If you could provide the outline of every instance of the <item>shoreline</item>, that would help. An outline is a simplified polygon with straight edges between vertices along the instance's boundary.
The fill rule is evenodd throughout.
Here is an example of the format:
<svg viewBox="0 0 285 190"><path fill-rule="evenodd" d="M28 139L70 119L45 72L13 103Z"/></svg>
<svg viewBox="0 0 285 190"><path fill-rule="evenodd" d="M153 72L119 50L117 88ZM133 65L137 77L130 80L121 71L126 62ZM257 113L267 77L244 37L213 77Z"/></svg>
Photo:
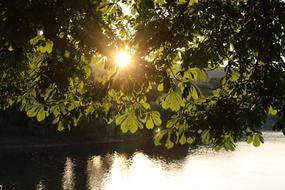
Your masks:
<svg viewBox="0 0 285 190"><path fill-rule="evenodd" d="M75 147L85 145L89 146L92 145L108 145L127 142L134 141L136 140L134 139L118 139L98 140L87 140L79 142L78 141L72 142L66 142L68 141L59 142L57 139L56 142L51 142L51 138L50 140L49 138L47 142L46 139L41 142L29 141L26 140L28 139L17 139L17 141L6 143L8 142L4 143L0 137L0 150L8 150L27 149L32 149L51 148L58 148L65 147L63 148L71 147Z"/></svg>

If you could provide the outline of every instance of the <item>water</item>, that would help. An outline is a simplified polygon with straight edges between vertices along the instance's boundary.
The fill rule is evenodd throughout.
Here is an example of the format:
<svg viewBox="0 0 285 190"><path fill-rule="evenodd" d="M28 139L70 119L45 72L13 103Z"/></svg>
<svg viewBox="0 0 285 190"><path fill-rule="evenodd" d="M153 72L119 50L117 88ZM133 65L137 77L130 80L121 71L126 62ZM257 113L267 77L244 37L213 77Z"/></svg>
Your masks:
<svg viewBox="0 0 285 190"><path fill-rule="evenodd" d="M265 133L266 143L257 149L244 143L239 143L236 151L232 152L223 152L215 153L205 147L201 147L185 156L176 155L168 158L145 154L141 152L130 153L130 151L123 151L127 153L118 153L114 152L109 148L104 147L104 151L100 150L84 150L84 147L79 149L65 150L67 149L32 151L7 151L0 154L0 183L3 187L3 190L12 189L31 190L57 189L70 190L77 189L100 190L118 190L147 190L157 189L170 190L219 190L242 190L253 189L266 190L270 189L275 190L285 190L285 182L283 174L285 169L284 161L285 159L285 139L280 133Z"/></svg>

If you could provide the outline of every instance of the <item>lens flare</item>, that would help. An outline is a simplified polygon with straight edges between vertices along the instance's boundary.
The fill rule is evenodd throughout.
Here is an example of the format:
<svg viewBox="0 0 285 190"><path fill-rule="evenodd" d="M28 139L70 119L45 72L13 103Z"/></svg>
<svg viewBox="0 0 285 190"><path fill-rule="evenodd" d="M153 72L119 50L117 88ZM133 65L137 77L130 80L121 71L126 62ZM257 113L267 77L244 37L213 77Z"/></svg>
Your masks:
<svg viewBox="0 0 285 190"><path fill-rule="evenodd" d="M125 51L119 51L116 55L115 60L116 58L116 62L120 67L124 67L130 64L131 62L131 57L129 53Z"/></svg>

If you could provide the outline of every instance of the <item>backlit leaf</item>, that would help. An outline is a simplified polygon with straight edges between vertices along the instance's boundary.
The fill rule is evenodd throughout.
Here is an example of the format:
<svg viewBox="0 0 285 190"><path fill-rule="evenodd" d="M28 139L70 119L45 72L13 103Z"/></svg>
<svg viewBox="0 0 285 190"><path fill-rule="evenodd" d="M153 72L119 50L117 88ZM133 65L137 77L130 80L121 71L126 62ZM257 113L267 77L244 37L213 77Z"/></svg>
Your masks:
<svg viewBox="0 0 285 190"><path fill-rule="evenodd" d="M37 115L38 109L37 111L38 106L33 106L32 108L27 111L27 116L30 117L35 117Z"/></svg>
<svg viewBox="0 0 285 190"><path fill-rule="evenodd" d="M116 124L120 125L121 129L123 133L127 133L129 130L131 133L135 133L139 128L143 128L143 124L141 123L137 117L134 112L130 112L118 117L116 120Z"/></svg>
<svg viewBox="0 0 285 190"><path fill-rule="evenodd" d="M162 91L164 90L164 86L163 83L161 83L157 86L157 90L161 92Z"/></svg>
<svg viewBox="0 0 285 190"><path fill-rule="evenodd" d="M173 111L178 111L180 108L182 103L182 99L180 94L177 92L171 92L165 96L162 100L161 104L164 109L168 109L169 108Z"/></svg>
<svg viewBox="0 0 285 190"><path fill-rule="evenodd" d="M253 141L253 137L251 136L247 136L246 139L247 144L251 144Z"/></svg>
<svg viewBox="0 0 285 190"><path fill-rule="evenodd" d="M195 141L195 137L188 137L187 139L187 143L191 144Z"/></svg>
<svg viewBox="0 0 285 190"><path fill-rule="evenodd" d="M174 143L168 138L166 142L165 147L168 149L172 148L174 145Z"/></svg>
<svg viewBox="0 0 285 190"><path fill-rule="evenodd" d="M160 118L160 113L156 111L151 111L153 112L148 112L146 118L146 126L148 129L152 129L155 126L160 126L162 122Z"/></svg>
<svg viewBox="0 0 285 190"><path fill-rule="evenodd" d="M160 140L161 142L161 140L167 132L166 130L161 130L157 132L156 133L154 137L154 144L157 146L161 145Z"/></svg>
<svg viewBox="0 0 285 190"><path fill-rule="evenodd" d="M270 106L268 112L268 114L275 116L277 114L277 110L273 109L272 106Z"/></svg>
<svg viewBox="0 0 285 190"><path fill-rule="evenodd" d="M197 89L199 88L194 85L192 85L191 88L191 95L194 100L200 99L199 98L201 95L201 93L199 89Z"/></svg>
<svg viewBox="0 0 285 190"><path fill-rule="evenodd" d="M180 138L179 143L182 145L184 145L187 141L185 134L183 133L181 137Z"/></svg>
<svg viewBox="0 0 285 190"><path fill-rule="evenodd" d="M64 130L64 126L62 121L61 120L58 124L57 130L60 131Z"/></svg>
<svg viewBox="0 0 285 190"><path fill-rule="evenodd" d="M261 143L264 143L264 140L261 134L259 133L255 134L253 136L253 145L256 147L260 146Z"/></svg>
<svg viewBox="0 0 285 190"><path fill-rule="evenodd" d="M154 2L160 6L166 3L166 1L164 0L155 0Z"/></svg>
<svg viewBox="0 0 285 190"><path fill-rule="evenodd" d="M44 120L46 115L45 112L44 108L42 105L39 109L39 110L37 114L37 120L40 122Z"/></svg>

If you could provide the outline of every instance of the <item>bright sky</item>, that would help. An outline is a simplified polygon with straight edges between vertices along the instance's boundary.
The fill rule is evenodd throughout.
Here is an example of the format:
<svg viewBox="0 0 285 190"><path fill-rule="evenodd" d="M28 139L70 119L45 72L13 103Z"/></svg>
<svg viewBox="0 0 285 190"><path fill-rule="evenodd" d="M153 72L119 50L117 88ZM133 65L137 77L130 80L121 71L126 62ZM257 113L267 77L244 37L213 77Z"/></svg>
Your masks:
<svg viewBox="0 0 285 190"><path fill-rule="evenodd" d="M131 9L123 3L121 2L118 3L118 4L122 9L123 13L127 15L131 15Z"/></svg>

